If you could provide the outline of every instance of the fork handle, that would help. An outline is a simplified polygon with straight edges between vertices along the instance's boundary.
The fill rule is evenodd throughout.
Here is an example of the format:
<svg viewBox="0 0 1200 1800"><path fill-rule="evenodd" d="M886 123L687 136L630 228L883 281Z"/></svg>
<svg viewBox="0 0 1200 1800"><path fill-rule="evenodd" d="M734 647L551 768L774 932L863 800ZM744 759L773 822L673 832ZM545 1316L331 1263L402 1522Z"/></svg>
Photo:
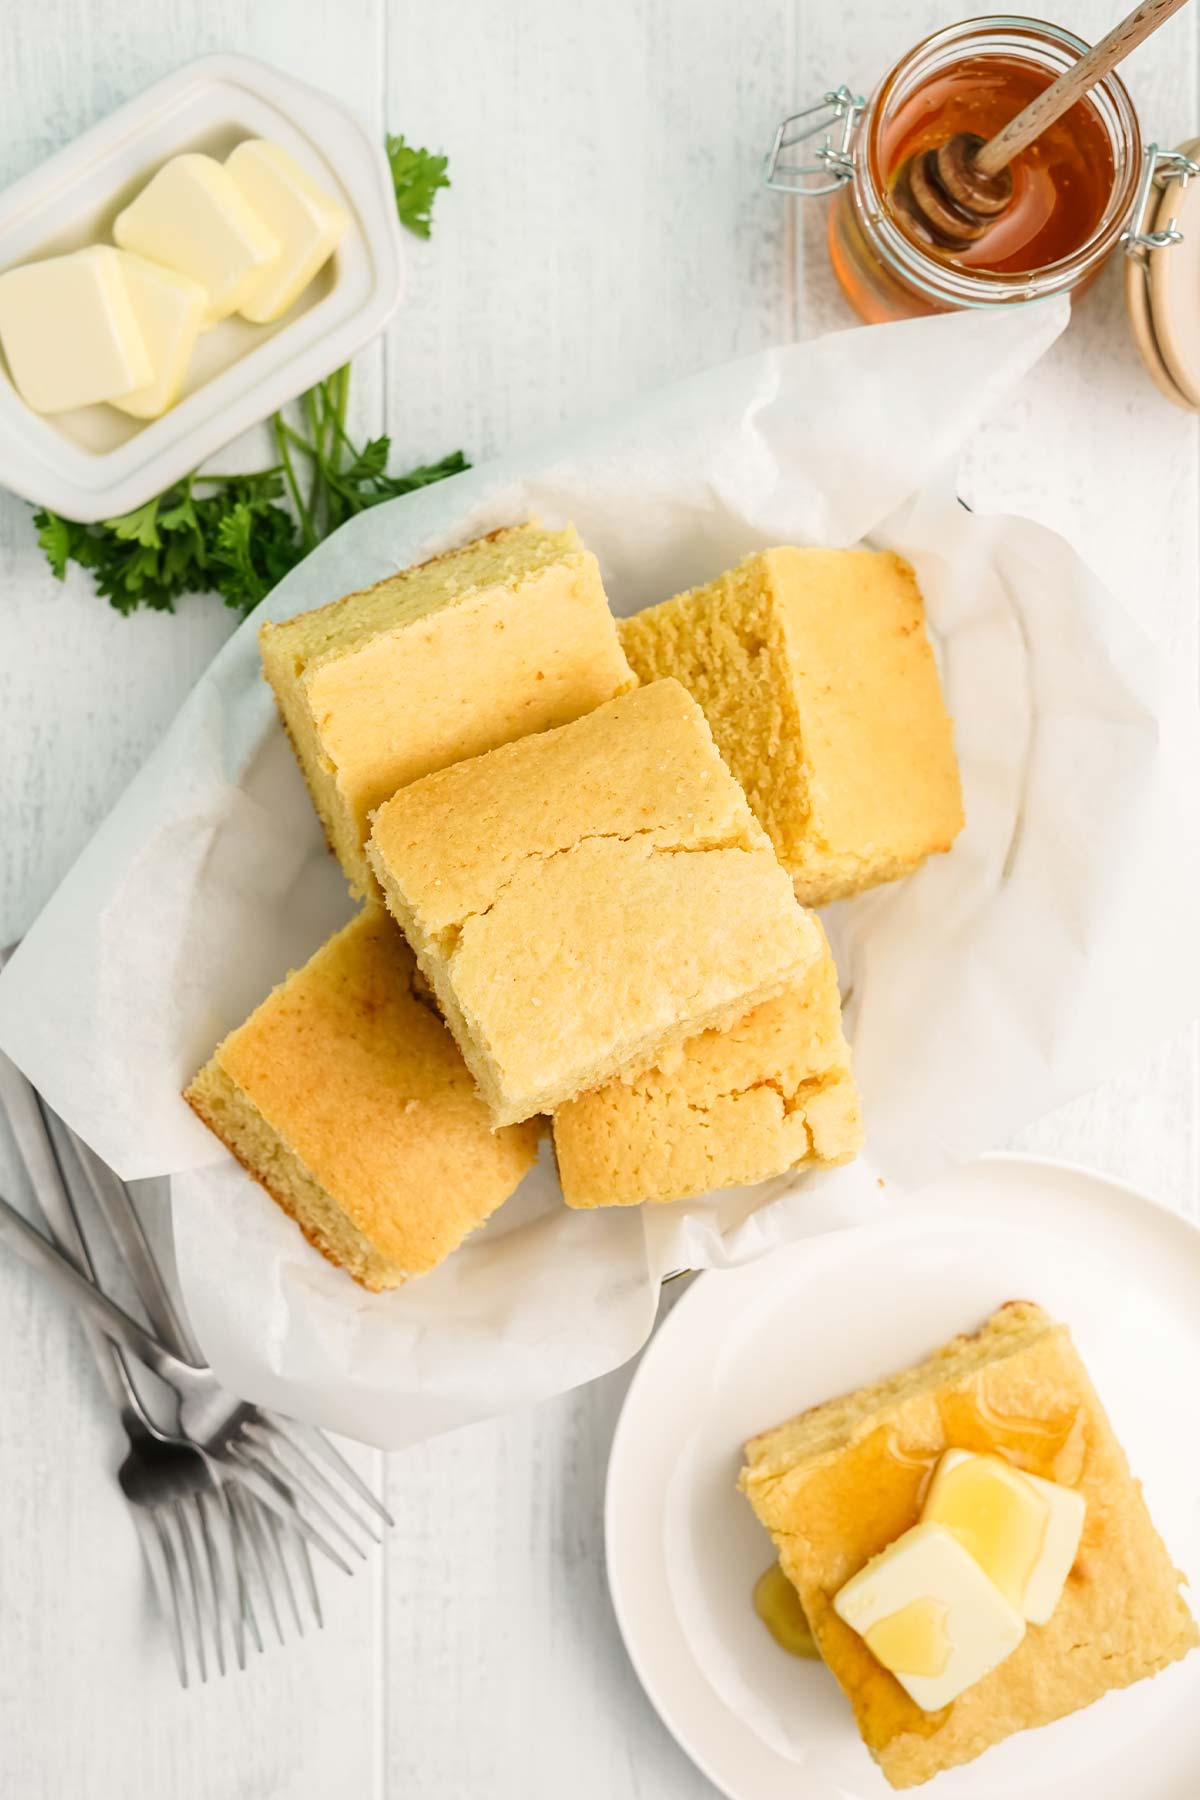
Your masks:
<svg viewBox="0 0 1200 1800"><path fill-rule="evenodd" d="M113 1238L124 1259L157 1336L168 1349L190 1362L196 1355L196 1347L187 1326L175 1304L150 1245L125 1183L83 1140L64 1126L72 1147Z"/></svg>
<svg viewBox="0 0 1200 1800"><path fill-rule="evenodd" d="M194 1366L180 1360L81 1273L77 1268L6 1200L0 1197L0 1241L46 1277L48 1281L110 1339L126 1348L163 1380L179 1388L198 1372Z"/></svg>
<svg viewBox="0 0 1200 1800"><path fill-rule="evenodd" d="M0 1052L0 1099L39 1206L55 1238L86 1275L95 1276L94 1268L66 1190L34 1089L13 1063ZM137 1414L141 1403L122 1355L110 1341L85 1319L82 1328L105 1388L121 1416ZM0 969L10 953L0 950Z"/></svg>

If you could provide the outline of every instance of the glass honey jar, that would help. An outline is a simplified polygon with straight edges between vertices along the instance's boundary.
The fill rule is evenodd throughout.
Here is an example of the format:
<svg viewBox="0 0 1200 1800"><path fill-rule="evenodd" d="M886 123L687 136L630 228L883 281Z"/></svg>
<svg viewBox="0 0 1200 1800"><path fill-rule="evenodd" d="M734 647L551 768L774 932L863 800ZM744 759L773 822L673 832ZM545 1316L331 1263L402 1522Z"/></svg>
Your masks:
<svg viewBox="0 0 1200 1800"><path fill-rule="evenodd" d="M767 159L766 180L773 189L803 196L833 195L827 230L832 267L852 306L871 323L960 308L1013 304L1080 289L1119 245L1140 255L1178 241L1173 221L1155 232L1140 228L1155 186L1200 172L1188 158L1142 144L1138 118L1125 85L1111 72L1013 161L1013 201L977 242L952 248L938 244L904 201L903 173L913 157L963 131L990 138L1087 50L1088 46L1070 31L1039 21L998 14L958 23L927 37L894 66L867 101L843 87L781 123ZM792 160L800 145L809 161Z"/></svg>

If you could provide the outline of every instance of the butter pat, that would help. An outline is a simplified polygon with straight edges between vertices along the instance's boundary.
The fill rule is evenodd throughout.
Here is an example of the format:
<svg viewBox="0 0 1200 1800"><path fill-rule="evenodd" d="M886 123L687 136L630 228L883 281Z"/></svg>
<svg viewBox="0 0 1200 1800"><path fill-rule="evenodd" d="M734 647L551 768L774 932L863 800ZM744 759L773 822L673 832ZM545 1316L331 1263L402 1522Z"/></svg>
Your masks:
<svg viewBox="0 0 1200 1800"><path fill-rule="evenodd" d="M242 316L254 323L270 323L286 313L328 260L350 224L346 213L281 146L264 140L247 140L236 147L224 166L253 208L268 221L279 242L279 249L239 308Z"/></svg>
<svg viewBox="0 0 1200 1800"><path fill-rule="evenodd" d="M170 158L114 223L113 234L117 244L200 282L207 294L206 323L212 324L240 309L251 296L263 271L279 256L279 239L245 196L226 168L209 156L191 153Z"/></svg>
<svg viewBox="0 0 1200 1800"><path fill-rule="evenodd" d="M93 247L12 269L0 276L0 338L14 383L26 403L38 413L53 414L123 395L151 381L153 367L121 275L119 253L106 245Z"/></svg>
<svg viewBox="0 0 1200 1800"><path fill-rule="evenodd" d="M164 266L125 251L116 251L125 289L150 360L152 373L148 383L112 399L112 405L136 418L157 418L177 400L205 314L208 294L199 283Z"/></svg>
<svg viewBox="0 0 1200 1800"><path fill-rule="evenodd" d="M1053 1614L1078 1550L1086 1508L1082 1496L1073 1489L1018 1471L999 1457L955 1449L945 1453L939 1461L923 1509L922 1519L948 1527L1022 1616L1031 1623L1044 1625Z"/></svg>
<svg viewBox="0 0 1200 1800"><path fill-rule="evenodd" d="M1023 1639L1026 1623L952 1531L937 1522L923 1521L899 1537L841 1588L832 1603L838 1616L853 1629L923 1711L932 1712L946 1706L1005 1660Z"/></svg>

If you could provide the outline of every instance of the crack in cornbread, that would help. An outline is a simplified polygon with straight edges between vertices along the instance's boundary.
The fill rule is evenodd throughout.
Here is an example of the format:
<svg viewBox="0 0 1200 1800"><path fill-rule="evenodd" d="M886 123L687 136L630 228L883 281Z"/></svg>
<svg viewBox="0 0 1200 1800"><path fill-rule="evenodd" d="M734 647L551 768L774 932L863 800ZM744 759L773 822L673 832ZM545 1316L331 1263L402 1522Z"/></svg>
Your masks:
<svg viewBox="0 0 1200 1800"><path fill-rule="evenodd" d="M862 1144L861 1111L842 1029L836 970L822 931L820 953L803 977L722 1032L710 1031L670 1051L656 1067L636 1075L625 1075L563 1104L554 1116L554 1142L565 1201L575 1207L663 1202L766 1179L809 1163L832 1164L851 1160Z"/></svg>
<svg viewBox="0 0 1200 1800"><path fill-rule="evenodd" d="M782 548L754 555L707 586L696 588L619 623L621 642L632 667L643 681L673 675L689 689L705 711L717 742L805 902L816 906L909 873L930 854L948 850L962 824L961 794L951 731L925 626L922 598L910 567L891 553Z"/></svg>
<svg viewBox="0 0 1200 1800"><path fill-rule="evenodd" d="M573 855L585 845L599 842L630 843L640 837L650 835L647 831L613 832L596 832L586 833L572 844L527 855L515 871L502 882L489 902L477 910L468 912L459 921L433 936L439 950L447 958L451 957L465 927L475 921L487 918L517 881L525 876L531 866L539 864L544 866L562 857ZM715 838L689 845L650 844L651 855L686 855L705 854L714 850L745 850L752 854L755 847L736 838Z"/></svg>
<svg viewBox="0 0 1200 1800"><path fill-rule="evenodd" d="M596 562L572 528L553 532L529 524L509 527L289 621L264 623L259 638L263 667L326 834L356 893L372 892L372 878L364 849L370 811L408 781L507 741L569 721L636 684L619 646Z"/></svg>
<svg viewBox="0 0 1200 1800"><path fill-rule="evenodd" d="M581 720L442 770L406 787L377 812L368 853L390 908L404 930L498 1124L545 1111L626 1068L648 1065L670 1044L710 1025L727 1025L807 968L820 947L816 925L798 906L765 836L720 757L699 709L676 683L663 681L611 701Z"/></svg>
<svg viewBox="0 0 1200 1800"><path fill-rule="evenodd" d="M419 986L412 953L382 908L370 906L273 991L245 1024L227 1036L184 1095L192 1107L323 1254L372 1291L391 1287L433 1268L512 1193L537 1156L537 1126L525 1125L497 1133L442 1020Z"/></svg>
<svg viewBox="0 0 1200 1800"><path fill-rule="evenodd" d="M1065 1327L1028 1302L1011 1302L993 1315L979 1332L954 1339L920 1364L799 1416L750 1440L739 1483L774 1542L785 1573L796 1589L823 1658L849 1698L865 1743L894 1787L909 1787L976 1757L993 1743L1086 1706L1106 1692L1152 1675L1196 1646L1196 1627L1179 1592L1179 1578L1149 1517L1142 1494ZM1056 1609L1045 1626L1030 1625L1019 1647L989 1674L938 1712L924 1713L832 1607L844 1583L918 1520L928 1474L948 1447L1000 1454L1019 1468L1078 1490L1087 1505L1079 1552Z"/></svg>

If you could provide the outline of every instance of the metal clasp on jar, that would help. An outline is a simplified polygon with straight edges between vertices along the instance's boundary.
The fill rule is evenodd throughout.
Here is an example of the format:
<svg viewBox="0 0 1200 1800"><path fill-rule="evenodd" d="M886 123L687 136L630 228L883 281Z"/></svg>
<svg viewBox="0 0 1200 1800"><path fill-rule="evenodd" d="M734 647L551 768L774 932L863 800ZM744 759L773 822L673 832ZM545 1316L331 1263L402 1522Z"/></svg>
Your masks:
<svg viewBox="0 0 1200 1800"><path fill-rule="evenodd" d="M1152 206L1157 204L1157 195L1173 180L1185 186L1192 177L1200 175L1200 164L1178 151L1161 151L1154 143L1145 147L1141 176L1131 211L1130 224L1121 240L1125 255L1145 261L1152 250L1165 248L1183 241L1176 217L1170 216L1164 227L1147 230Z"/></svg>
<svg viewBox="0 0 1200 1800"><path fill-rule="evenodd" d="M818 197L833 193L854 176L855 160L851 145L857 123L866 106L865 97L855 95L845 85L826 93L821 101L782 120L764 162L764 180L767 187L782 193ZM808 162L790 163L783 160L788 152L823 135L823 140ZM839 142L833 143L834 129L840 125Z"/></svg>

